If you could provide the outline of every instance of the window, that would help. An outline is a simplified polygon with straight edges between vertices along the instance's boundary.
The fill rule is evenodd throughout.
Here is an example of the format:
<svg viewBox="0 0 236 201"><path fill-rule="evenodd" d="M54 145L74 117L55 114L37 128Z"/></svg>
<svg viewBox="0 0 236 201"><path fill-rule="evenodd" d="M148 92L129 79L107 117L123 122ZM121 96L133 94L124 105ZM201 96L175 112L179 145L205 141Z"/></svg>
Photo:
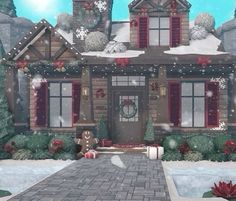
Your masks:
<svg viewBox="0 0 236 201"><path fill-rule="evenodd" d="M152 46L169 46L170 40L170 22L169 17L150 17L149 20L149 45Z"/></svg>
<svg viewBox="0 0 236 201"><path fill-rule="evenodd" d="M203 82L185 82L181 84L181 126L184 127L204 127L205 125L205 83Z"/></svg>
<svg viewBox="0 0 236 201"><path fill-rule="evenodd" d="M49 111L50 119L49 124L50 122L50 127L72 127L72 83L63 83L53 82L49 84Z"/></svg>
<svg viewBox="0 0 236 201"><path fill-rule="evenodd" d="M112 76L112 86L145 86L145 76Z"/></svg>

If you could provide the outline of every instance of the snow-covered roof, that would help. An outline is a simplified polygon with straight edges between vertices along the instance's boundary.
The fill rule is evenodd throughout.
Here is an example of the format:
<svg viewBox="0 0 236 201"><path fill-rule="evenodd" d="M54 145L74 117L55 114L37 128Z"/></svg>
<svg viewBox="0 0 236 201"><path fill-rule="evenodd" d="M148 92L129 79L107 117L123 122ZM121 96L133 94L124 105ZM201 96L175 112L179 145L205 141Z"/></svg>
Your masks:
<svg viewBox="0 0 236 201"><path fill-rule="evenodd" d="M227 54L226 52L217 51L218 48L221 42L221 40L217 39L214 35L210 34L209 34L206 39L198 40L190 40L190 45L188 46L181 46L173 48L170 48L170 50L164 51L164 53L169 54L183 55L192 54L210 55L214 55Z"/></svg>
<svg viewBox="0 0 236 201"><path fill-rule="evenodd" d="M57 29L57 31L60 35L64 37L64 39L66 39L70 44L74 44L73 39L73 33L71 30L69 33L61 29Z"/></svg>
<svg viewBox="0 0 236 201"><path fill-rule="evenodd" d="M86 56L92 56L108 58L132 58L140 56L140 55L145 53L145 51L131 50L127 50L127 51L120 53L114 53L112 54L103 52L103 51L86 52L81 53L81 55Z"/></svg>
<svg viewBox="0 0 236 201"><path fill-rule="evenodd" d="M130 42L130 23L126 21L122 22L122 21L120 22L113 22L112 27L112 29L111 36L115 36L113 40L117 41L118 42Z"/></svg>

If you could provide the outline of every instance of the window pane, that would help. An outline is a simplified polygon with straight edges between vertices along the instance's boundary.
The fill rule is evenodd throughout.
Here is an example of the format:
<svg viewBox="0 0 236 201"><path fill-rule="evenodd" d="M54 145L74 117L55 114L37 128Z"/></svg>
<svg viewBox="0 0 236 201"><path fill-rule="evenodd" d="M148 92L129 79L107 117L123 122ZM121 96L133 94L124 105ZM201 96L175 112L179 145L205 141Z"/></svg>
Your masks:
<svg viewBox="0 0 236 201"><path fill-rule="evenodd" d="M159 30L149 30L149 45L151 46L155 46L159 45Z"/></svg>
<svg viewBox="0 0 236 201"><path fill-rule="evenodd" d="M204 98L194 98L194 127L204 127L205 123L205 103Z"/></svg>
<svg viewBox="0 0 236 201"><path fill-rule="evenodd" d="M149 27L150 29L155 28L159 28L159 18L157 17L150 17L149 20Z"/></svg>
<svg viewBox="0 0 236 201"><path fill-rule="evenodd" d="M128 76L118 76L117 79L117 81L128 82Z"/></svg>
<svg viewBox="0 0 236 201"><path fill-rule="evenodd" d="M181 126L184 127L192 127L192 98L182 98L182 102L181 109L182 119Z"/></svg>
<svg viewBox="0 0 236 201"><path fill-rule="evenodd" d="M58 83L50 83L50 96L60 96L60 84Z"/></svg>
<svg viewBox="0 0 236 201"><path fill-rule="evenodd" d="M182 96L192 96L193 95L192 92L192 83L182 83L181 87L182 86L181 88L182 92Z"/></svg>
<svg viewBox="0 0 236 201"><path fill-rule="evenodd" d="M160 19L160 28L169 28L170 27L169 18L167 17L163 18L165 17L161 18Z"/></svg>
<svg viewBox="0 0 236 201"><path fill-rule="evenodd" d="M168 30L160 30L160 45L163 46L169 46L170 31Z"/></svg>
<svg viewBox="0 0 236 201"><path fill-rule="evenodd" d="M61 119L62 123L62 127L72 127L72 98L62 98L62 117Z"/></svg>
<svg viewBox="0 0 236 201"><path fill-rule="evenodd" d="M205 94L205 84L203 83L194 83L194 96L204 96Z"/></svg>
<svg viewBox="0 0 236 201"><path fill-rule="evenodd" d="M72 84L70 83L62 83L62 96L72 96Z"/></svg>
<svg viewBox="0 0 236 201"><path fill-rule="evenodd" d="M50 98L50 126L53 127L60 127L60 98Z"/></svg>

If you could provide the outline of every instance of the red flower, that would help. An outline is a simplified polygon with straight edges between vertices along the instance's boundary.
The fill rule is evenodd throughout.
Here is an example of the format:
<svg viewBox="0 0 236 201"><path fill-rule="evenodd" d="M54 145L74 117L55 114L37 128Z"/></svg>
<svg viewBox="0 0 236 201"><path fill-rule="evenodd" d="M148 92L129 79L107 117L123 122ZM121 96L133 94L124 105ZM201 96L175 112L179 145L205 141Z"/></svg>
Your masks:
<svg viewBox="0 0 236 201"><path fill-rule="evenodd" d="M4 150L5 152L13 154L16 150L15 151L15 147L9 144L5 144L4 146Z"/></svg>
<svg viewBox="0 0 236 201"><path fill-rule="evenodd" d="M178 151L179 150L181 154L185 154L189 152L191 150L188 144L186 142L182 144L178 147Z"/></svg>
<svg viewBox="0 0 236 201"><path fill-rule="evenodd" d="M24 60L20 61L18 61L17 60L16 65L18 69L22 69L27 68L28 62Z"/></svg>
<svg viewBox="0 0 236 201"><path fill-rule="evenodd" d="M214 182L214 187L212 187L212 192L215 196L225 198L225 199L236 198L236 184L233 185L231 180L229 183L223 182L219 182L219 183L217 186Z"/></svg>
<svg viewBox="0 0 236 201"><path fill-rule="evenodd" d="M211 59L209 57L203 56L199 56L197 59L197 64L198 64L204 67L211 63Z"/></svg>
<svg viewBox="0 0 236 201"><path fill-rule="evenodd" d="M224 147L224 153L227 154L236 153L236 144L233 140L229 140L225 142Z"/></svg>
<svg viewBox="0 0 236 201"><path fill-rule="evenodd" d="M50 146L49 150L51 153L55 153L60 151L63 147L64 142L63 141L59 139L54 139L56 140L53 140Z"/></svg>
<svg viewBox="0 0 236 201"><path fill-rule="evenodd" d="M127 58L115 58L115 62L118 66L125 67L129 65L129 59Z"/></svg>

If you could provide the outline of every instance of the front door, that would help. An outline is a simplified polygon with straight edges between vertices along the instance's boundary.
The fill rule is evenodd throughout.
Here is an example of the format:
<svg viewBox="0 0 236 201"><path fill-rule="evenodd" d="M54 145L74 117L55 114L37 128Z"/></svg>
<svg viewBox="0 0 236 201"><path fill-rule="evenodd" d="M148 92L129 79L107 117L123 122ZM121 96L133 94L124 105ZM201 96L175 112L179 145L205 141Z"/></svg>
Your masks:
<svg viewBox="0 0 236 201"><path fill-rule="evenodd" d="M144 128L145 113L144 106L144 90L136 90L128 89L124 90L120 89L122 90L117 90L113 91L112 98L112 134L113 142L118 143L127 144L134 143L134 144L143 142Z"/></svg>

